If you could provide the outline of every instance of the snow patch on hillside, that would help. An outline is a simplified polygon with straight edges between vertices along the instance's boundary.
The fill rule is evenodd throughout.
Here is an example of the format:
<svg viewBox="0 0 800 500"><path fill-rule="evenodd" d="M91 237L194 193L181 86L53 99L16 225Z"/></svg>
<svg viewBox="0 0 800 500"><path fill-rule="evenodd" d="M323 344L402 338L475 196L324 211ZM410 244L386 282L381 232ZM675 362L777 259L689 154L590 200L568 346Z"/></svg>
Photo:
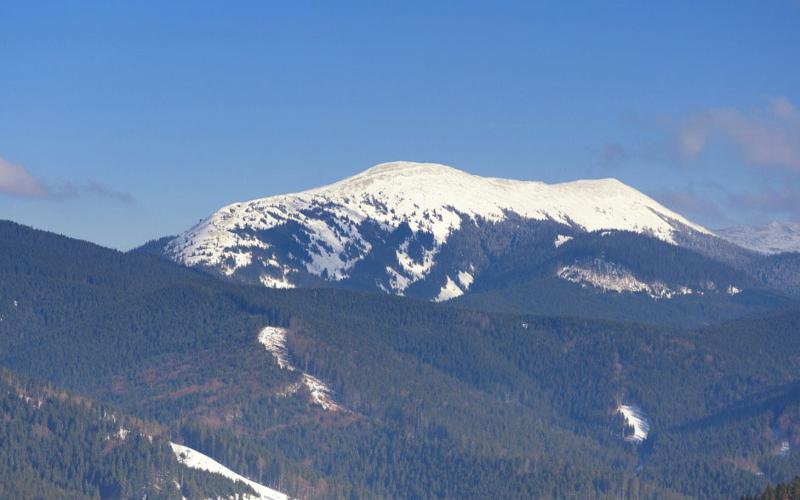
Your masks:
<svg viewBox="0 0 800 500"><path fill-rule="evenodd" d="M553 243L556 248L573 239L573 237L559 234L555 239Z"/></svg>
<svg viewBox="0 0 800 500"><path fill-rule="evenodd" d="M650 431L650 424L644 412L637 405L620 405L617 410L617 412L623 415L627 424L633 427L634 431L632 435L625 436L625 440L631 442L640 443L647 439L647 437Z"/></svg>
<svg viewBox="0 0 800 500"><path fill-rule="evenodd" d="M462 271L458 271L458 280L462 288L465 290L469 289L474 280L473 276L470 272Z"/></svg>
<svg viewBox="0 0 800 500"><path fill-rule="evenodd" d="M385 289L382 285L381 287L388 293L394 293L402 296L407 287L412 283L411 279L395 270L394 268L387 266L385 270L389 278L389 284L392 290Z"/></svg>
<svg viewBox="0 0 800 500"><path fill-rule="evenodd" d="M287 500L290 498L285 494L250 480L238 474L211 458L193 449L186 446L174 443L170 443L173 452L180 463L190 468L201 470L221 475L233 481L240 481L246 484L256 492L256 495L249 494L242 497L245 500L254 500L258 499L271 500Z"/></svg>
<svg viewBox="0 0 800 500"><path fill-rule="evenodd" d="M464 291L447 275L445 285L443 285L438 294L434 300L436 302L441 302L455 298L463 295Z"/></svg>
<svg viewBox="0 0 800 500"><path fill-rule="evenodd" d="M259 331L258 340L274 358L280 368L290 371L299 371L302 376L302 381L309 391L311 395L312 402L327 411L338 411L343 408L335 402L332 396L332 392L328 386L319 379L309 374L296 369L291 363L289 359L288 350L286 346L286 329L279 327L268 326ZM297 391L291 386L283 395L288 395Z"/></svg>
<svg viewBox="0 0 800 500"><path fill-rule="evenodd" d="M399 245L395 253L396 258L399 265L399 269L395 269L391 267L387 266L386 271L389 278L389 283L392 288L391 292L399 295L403 295L406 289L412 284L423 279L427 276L434 264L438 248L428 249L422 249L421 259L418 260L412 257L409 251L410 241L407 239Z"/></svg>
<svg viewBox="0 0 800 500"><path fill-rule="evenodd" d="M317 378L306 373L303 373L303 382L310 392L313 402L327 411L337 411L342 408L334 402L330 389L327 385Z"/></svg>
<svg viewBox="0 0 800 500"><path fill-rule="evenodd" d="M294 367L290 363L288 357L288 350L286 346L286 342L285 329L278 327L269 326L262 329L258 337L258 341L272 354L280 368L294 371Z"/></svg>
<svg viewBox="0 0 800 500"><path fill-rule="evenodd" d="M295 285L289 281L287 277L285 276L278 278L269 275L263 274L259 277L259 281L265 286L269 288L286 289L290 289L295 287Z"/></svg>
<svg viewBox="0 0 800 500"><path fill-rule="evenodd" d="M559 268L556 275L565 280L585 286L591 286L605 291L639 293L644 293L656 300L673 298L674 296L692 294L693 290L686 286L681 286L676 289L672 289L662 282L656 281L647 283L640 280L624 267L614 263L604 261L596 259L587 264L576 264Z"/></svg>

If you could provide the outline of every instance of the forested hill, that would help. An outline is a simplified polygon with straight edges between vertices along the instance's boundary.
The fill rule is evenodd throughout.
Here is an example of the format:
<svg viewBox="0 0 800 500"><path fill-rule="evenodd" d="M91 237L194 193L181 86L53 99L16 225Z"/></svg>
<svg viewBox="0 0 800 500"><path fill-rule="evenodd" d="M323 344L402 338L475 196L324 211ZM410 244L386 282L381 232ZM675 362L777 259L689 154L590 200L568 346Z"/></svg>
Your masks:
<svg viewBox="0 0 800 500"><path fill-rule="evenodd" d="M227 283L144 254L125 254L9 223L1 223L0 234L0 364L112 404L131 415L160 423L175 438L250 478L302 498L393 498L678 497L729 498L761 491L769 482L788 481L800 468L799 442L800 402L794 343L796 310L695 331L574 317L552 317L475 311L401 298L333 289L274 290ZM635 442L620 410L635 408L650 427L644 438Z"/></svg>
<svg viewBox="0 0 800 500"><path fill-rule="evenodd" d="M743 497L743 500L800 500L800 476L793 479L790 483L777 485L767 487L760 495L749 496Z"/></svg>
<svg viewBox="0 0 800 500"><path fill-rule="evenodd" d="M0 499L54 499L133 498L164 499L231 497L237 494L254 494L253 489L240 482L236 483L219 475L189 468L179 463L169 444L165 426L128 416L108 406L69 392L20 377L7 370L0 369L0 457Z"/></svg>

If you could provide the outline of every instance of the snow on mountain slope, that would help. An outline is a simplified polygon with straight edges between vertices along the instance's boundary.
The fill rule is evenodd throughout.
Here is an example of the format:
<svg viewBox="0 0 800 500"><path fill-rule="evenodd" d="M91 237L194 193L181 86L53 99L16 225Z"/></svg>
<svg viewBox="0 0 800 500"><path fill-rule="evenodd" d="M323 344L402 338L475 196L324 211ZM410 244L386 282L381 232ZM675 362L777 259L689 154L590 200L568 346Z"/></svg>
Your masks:
<svg viewBox="0 0 800 500"><path fill-rule="evenodd" d="M555 274L560 278L578 284L584 287L590 286L606 292L629 293L644 293L654 300L669 299L679 296L697 294L702 295L712 292L718 292L716 284L712 281L695 284L693 288L687 284L669 285L661 281L645 282L635 276L630 270L619 264L598 259L593 259L589 261L560 267ZM742 290L734 285L729 285L723 291L731 296L739 294Z"/></svg>
<svg viewBox="0 0 800 500"><path fill-rule="evenodd" d="M772 222L763 226L745 226L729 228L716 231L718 236L742 247L766 254L773 254L785 252L800 252L800 223L780 222Z"/></svg>
<svg viewBox="0 0 800 500"><path fill-rule="evenodd" d="M244 482L256 492L258 496L248 495L243 496L243 500L254 500L258 499L271 500L287 500L290 498L285 494L277 491L248 479L234 472L213 459L193 449L186 446L174 443L170 443L172 449L179 462L190 468L202 470L213 473L219 474L231 480Z"/></svg>
<svg viewBox="0 0 800 500"><path fill-rule="evenodd" d="M286 345L286 332L285 328L268 326L262 329L258 336L258 340L273 356L281 369L292 371L299 371L289 362L288 351ZM343 408L334 401L330 388L321 380L305 372L300 372L302 377L302 381L309 391L313 403L321 407L327 411L339 411Z"/></svg>
<svg viewBox="0 0 800 500"><path fill-rule="evenodd" d="M632 405L620 405L616 412L622 414L627 424L633 427L634 433L625 437L626 440L631 442L640 443L647 439L650 429L650 424L645 414L638 406Z"/></svg>
<svg viewBox="0 0 800 500"><path fill-rule="evenodd" d="M573 237L559 234L556 238L553 243L553 245L557 248L564 244L573 239Z"/></svg>
<svg viewBox="0 0 800 500"><path fill-rule="evenodd" d="M294 194L280 195L226 206L166 245L165 256L185 265L209 268L227 276L249 274L251 280L273 287L292 287L305 275L335 282L349 278L355 266L375 253L376 246L387 245L392 235L406 227L410 233L401 235L390 251L391 262L380 267L381 278L376 286L390 293L403 294L410 286L427 278L436 264L439 253L450 237L466 223L484 224L506 221L513 215L527 220L556 222L580 231L608 229L633 231L649 235L674 244L676 231L695 231L702 234L712 234L634 189L614 179L584 180L559 184L480 177L443 165L427 163L395 162L378 165L352 177L330 185ZM453 280L463 268L438 277L438 292L429 297L443 300L459 295L468 287Z"/></svg>
<svg viewBox="0 0 800 500"><path fill-rule="evenodd" d="M640 293L645 293L655 300L672 298L676 294L686 295L693 293L689 287L681 287L677 290L673 290L663 283L659 282L646 283L638 279L628 270L618 265L601 261L595 261L588 265L574 265L561 267L557 273L560 278L583 285L590 285L605 291Z"/></svg>
<svg viewBox="0 0 800 500"><path fill-rule="evenodd" d="M440 289L439 293L435 299L434 297L434 302L440 302L444 301L463 295L463 290L447 275L447 280L445 285Z"/></svg>

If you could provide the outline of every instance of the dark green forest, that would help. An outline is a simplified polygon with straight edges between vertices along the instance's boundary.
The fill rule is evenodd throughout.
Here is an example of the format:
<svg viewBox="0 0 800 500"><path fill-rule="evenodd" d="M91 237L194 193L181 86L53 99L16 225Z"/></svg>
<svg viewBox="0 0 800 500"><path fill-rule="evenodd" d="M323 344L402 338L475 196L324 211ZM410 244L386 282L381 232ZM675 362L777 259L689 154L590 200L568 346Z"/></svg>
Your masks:
<svg viewBox="0 0 800 500"><path fill-rule="evenodd" d="M800 499L800 477L795 477L790 483L784 484L783 483L773 486L768 486L761 494L744 497L744 500L796 500Z"/></svg>
<svg viewBox="0 0 800 500"><path fill-rule="evenodd" d="M251 488L241 483L235 483L221 476L188 468L178 462L169 446L166 429L161 425L125 415L109 406L69 392L20 377L6 370L0 370L0 419L4 423L0 429L0 498L84 499L103 498L127 498L178 499L253 493Z"/></svg>
<svg viewBox="0 0 800 500"><path fill-rule="evenodd" d="M788 296L795 292L791 281L798 276L794 258L789 254L782 258L748 256L746 261L732 265L691 250L628 231L598 232L574 234L573 239L557 248L544 244L521 245L499 258L477 278L469 293L451 302L455 305L469 308L521 314L537 314L621 320L687 329L790 307L796 302ZM608 293L592 288L582 288L557 277L556 272L561 266L588 262L599 259L623 266L644 281L660 281L674 289L686 286L699 291L711 281L716 286L713 290L656 301L644 294ZM725 293L725 289L732 285L745 291L734 296Z"/></svg>
<svg viewBox="0 0 800 500"><path fill-rule="evenodd" d="M800 309L788 297L761 309L755 296L734 313L720 313L736 303L670 309L669 314L691 314L693 325L656 326L634 301L616 304L613 314L598 314L604 303L554 288L550 300L575 301L562 316L541 316L523 308L499 308L466 301L445 305L341 289L273 290L224 282L144 253L122 253L10 223L0 223L0 366L101 403L59 410L65 420L90 419L103 404L159 430L152 441L128 438L111 452L117 462L102 454L102 436L119 430L100 421L90 436L72 430L59 439L86 447L78 470L67 463L52 468L10 446L1 450L19 463L3 474L26 479L7 483L18 491L52 491L54 495L132 497L160 482L154 477L179 470L162 444L170 440L185 443L254 480L301 498L733 498L759 494L771 483L790 481L800 470L800 335ZM18 397L7 410L18 443L36 443L39 413ZM267 325L285 328L289 355L297 371L281 370L256 337ZM652 430L642 445L625 441L625 422L616 410L620 404L637 404L646 414ZM301 370L327 382L342 411L329 412L314 404L306 388L287 394L300 381ZM108 463L129 463L130 471L107 470ZM190 488L229 488L196 480ZM587 318L577 312L586 303Z"/></svg>

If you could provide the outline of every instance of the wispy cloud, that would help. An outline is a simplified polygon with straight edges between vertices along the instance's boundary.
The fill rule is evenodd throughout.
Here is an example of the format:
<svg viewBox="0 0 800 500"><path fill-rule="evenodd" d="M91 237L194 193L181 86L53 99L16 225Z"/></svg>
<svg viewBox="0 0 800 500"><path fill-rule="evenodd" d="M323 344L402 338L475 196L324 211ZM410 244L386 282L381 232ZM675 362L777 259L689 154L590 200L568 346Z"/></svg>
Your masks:
<svg viewBox="0 0 800 500"><path fill-rule="evenodd" d="M702 110L682 117L627 115L622 125L626 140L609 140L602 147L591 149L592 163L605 171L612 167L639 172L643 169L660 170L659 176L669 171L670 188L653 190L650 194L665 205L688 217L711 227L747 222L762 222L770 220L800 220L800 110L789 97L781 96L764 99L759 106L749 109L728 107ZM734 158L726 157L724 162L706 162L700 161L711 148L735 152Z"/></svg>
<svg viewBox="0 0 800 500"><path fill-rule="evenodd" d="M727 216L714 197L710 196L710 192L722 191L721 187L707 183L700 185L693 183L688 183L682 188L663 189L649 193L651 196L669 208L689 217L712 222L716 224L725 223Z"/></svg>
<svg viewBox="0 0 800 500"><path fill-rule="evenodd" d="M716 141L732 143L744 162L756 167L770 167L800 172L800 114L788 97L776 97L769 99L765 109L747 112L732 108L713 109L698 113L686 119L679 128L677 135L677 146L683 157L692 158L700 156Z"/></svg>
<svg viewBox="0 0 800 500"><path fill-rule="evenodd" d="M629 154L625 146L618 142L609 142L604 145L600 151L601 161L604 166L609 166L617 164L627 159Z"/></svg>
<svg viewBox="0 0 800 500"><path fill-rule="evenodd" d="M110 187L95 181L91 181L84 187L84 191L89 194L112 199L120 202L129 204L134 202L133 196L129 193L116 190Z"/></svg>
<svg viewBox="0 0 800 500"><path fill-rule="evenodd" d="M8 161L0 157L0 194L26 198L33 198L59 201L79 198L85 196L91 196L111 199L123 203L133 203L134 199L132 195L126 192L116 190L99 182L91 180L78 185L68 182L54 187L30 173L26 168Z"/></svg>
<svg viewBox="0 0 800 500"><path fill-rule="evenodd" d="M706 181L698 183L690 182L681 187L658 190L649 193L652 197L671 209L692 219L712 227L721 227L752 222L778 220L800 220L800 187L795 183L785 184L779 188L764 186L741 191L732 191L720 184Z"/></svg>
<svg viewBox="0 0 800 500"><path fill-rule="evenodd" d="M776 215L780 215L793 219L800 219L800 189L795 186L784 186L779 189L766 187L749 192L729 194L728 201L731 205L765 214Z"/></svg>
<svg viewBox="0 0 800 500"><path fill-rule="evenodd" d="M12 163L0 157L0 193L15 196L24 197L43 198L48 196L49 191L46 185L34 176L23 167Z"/></svg>

